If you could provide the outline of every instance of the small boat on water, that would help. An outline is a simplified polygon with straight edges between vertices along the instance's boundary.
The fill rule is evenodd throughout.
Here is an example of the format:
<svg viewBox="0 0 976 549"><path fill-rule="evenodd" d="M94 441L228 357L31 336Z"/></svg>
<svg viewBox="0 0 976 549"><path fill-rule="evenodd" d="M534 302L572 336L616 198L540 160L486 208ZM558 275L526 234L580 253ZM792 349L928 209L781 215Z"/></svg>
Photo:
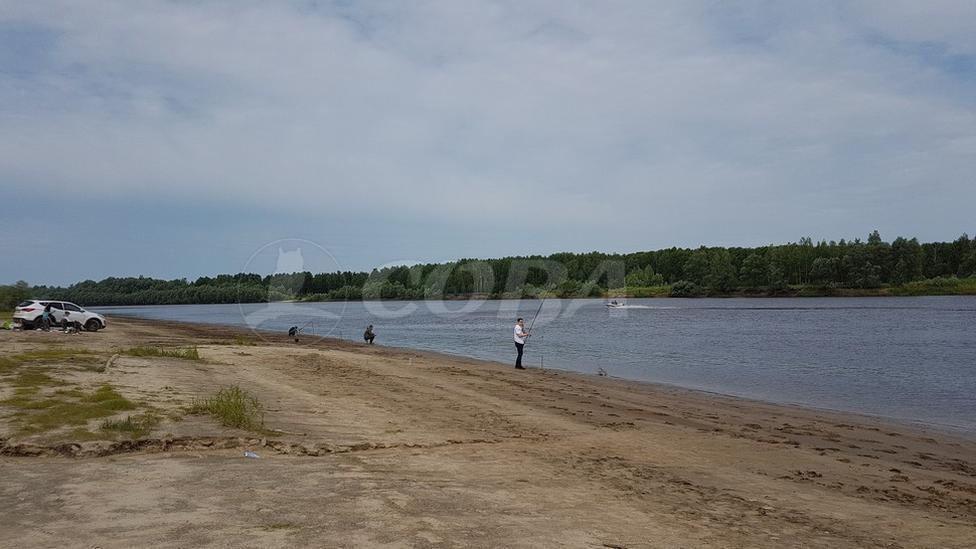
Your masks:
<svg viewBox="0 0 976 549"><path fill-rule="evenodd" d="M622 301L613 300L604 304L609 309L672 309L675 307L653 307L646 305L629 305Z"/></svg>

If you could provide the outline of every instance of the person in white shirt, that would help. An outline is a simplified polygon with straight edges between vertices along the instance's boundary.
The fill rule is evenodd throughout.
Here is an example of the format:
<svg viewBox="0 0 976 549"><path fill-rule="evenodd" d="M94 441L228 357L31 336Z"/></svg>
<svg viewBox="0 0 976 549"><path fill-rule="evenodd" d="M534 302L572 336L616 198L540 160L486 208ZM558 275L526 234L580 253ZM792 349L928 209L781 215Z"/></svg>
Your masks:
<svg viewBox="0 0 976 549"><path fill-rule="evenodd" d="M514 328L514 340L517 351L517 358L515 364L515 369L525 369L521 363L525 341L530 335L524 328L524 319L519 316Z"/></svg>

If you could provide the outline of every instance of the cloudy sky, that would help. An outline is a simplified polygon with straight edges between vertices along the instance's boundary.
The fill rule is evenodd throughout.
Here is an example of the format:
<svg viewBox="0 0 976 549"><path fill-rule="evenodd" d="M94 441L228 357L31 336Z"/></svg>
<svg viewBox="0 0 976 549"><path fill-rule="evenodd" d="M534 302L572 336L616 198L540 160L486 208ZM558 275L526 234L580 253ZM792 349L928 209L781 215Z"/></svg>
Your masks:
<svg viewBox="0 0 976 549"><path fill-rule="evenodd" d="M428 261L563 251L626 251L700 245L748 245L861 236L876 228L888 239L901 235L945 241L976 228L976 2L939 0L696 2L533 0L487 1L88 1L0 1L0 284L23 278L33 283L65 283L114 275L180 277L240 271L256 251L279 239L306 239L330 251L343 268L359 270L395 261Z"/></svg>

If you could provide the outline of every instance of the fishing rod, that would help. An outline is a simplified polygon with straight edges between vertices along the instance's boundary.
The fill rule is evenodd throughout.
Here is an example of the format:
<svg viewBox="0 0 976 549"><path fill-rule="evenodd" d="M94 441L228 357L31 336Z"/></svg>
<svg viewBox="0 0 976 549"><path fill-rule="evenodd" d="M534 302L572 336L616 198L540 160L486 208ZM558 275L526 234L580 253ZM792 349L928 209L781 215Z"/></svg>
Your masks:
<svg viewBox="0 0 976 549"><path fill-rule="evenodd" d="M543 306L546 299L544 296L540 303L539 307L533 318L527 333L531 333L534 323L538 317L541 311Z"/></svg>

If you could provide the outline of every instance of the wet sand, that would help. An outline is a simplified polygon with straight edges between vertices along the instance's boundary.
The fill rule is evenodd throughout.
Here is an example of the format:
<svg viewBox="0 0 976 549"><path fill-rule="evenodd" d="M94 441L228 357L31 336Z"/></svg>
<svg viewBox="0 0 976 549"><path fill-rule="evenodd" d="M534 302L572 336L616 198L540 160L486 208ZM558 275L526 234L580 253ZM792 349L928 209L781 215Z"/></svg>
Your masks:
<svg viewBox="0 0 976 549"><path fill-rule="evenodd" d="M295 343L282 335L263 340L241 329L114 318L106 332L75 334L0 331L0 358L43 349L87 349L106 369L78 368L71 357L25 364L17 371L42 370L64 384L41 389L46 392L111 384L122 395L164 418L149 434L134 440L101 432L92 420L93 440L75 441L70 427L26 435L20 428L26 411L0 402L0 497L6 506L0 517L0 546L131 547L135 546L554 547L976 547L976 441L951 434L859 416L760 403L661 386L548 370L517 371L506 365L421 352L329 340ZM224 428L209 417L185 413L190 402L235 384L254 394L266 407L264 433ZM117 350L138 345L198 347L202 361L117 355ZM0 373L0 400L14 395L14 373ZM259 459L244 458L245 449L259 454Z"/></svg>

